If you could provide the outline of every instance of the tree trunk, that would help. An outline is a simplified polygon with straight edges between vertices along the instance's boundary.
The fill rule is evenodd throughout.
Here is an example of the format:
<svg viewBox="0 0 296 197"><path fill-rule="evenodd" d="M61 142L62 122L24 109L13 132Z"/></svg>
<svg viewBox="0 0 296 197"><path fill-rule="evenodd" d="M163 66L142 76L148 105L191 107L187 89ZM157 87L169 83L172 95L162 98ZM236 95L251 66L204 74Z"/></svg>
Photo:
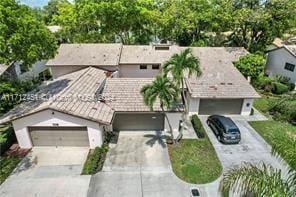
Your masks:
<svg viewBox="0 0 296 197"><path fill-rule="evenodd" d="M189 114L188 113L187 99L186 99L184 86L184 82L183 77L181 82L183 83L181 83L182 85L181 89L182 87L182 96L184 100L185 115Z"/></svg>
<svg viewBox="0 0 296 197"><path fill-rule="evenodd" d="M166 112L165 112L162 104L161 103L161 108L164 115L168 123L170 130L170 132L173 144L175 144L174 135L173 134L173 130L168 117L167 116Z"/></svg>

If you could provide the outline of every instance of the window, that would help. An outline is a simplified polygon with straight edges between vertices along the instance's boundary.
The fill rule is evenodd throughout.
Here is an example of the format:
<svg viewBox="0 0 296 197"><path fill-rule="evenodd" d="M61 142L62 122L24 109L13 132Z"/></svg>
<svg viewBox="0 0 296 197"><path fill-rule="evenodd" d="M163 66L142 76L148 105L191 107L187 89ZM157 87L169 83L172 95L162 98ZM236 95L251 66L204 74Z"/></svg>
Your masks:
<svg viewBox="0 0 296 197"><path fill-rule="evenodd" d="M140 65L140 69L147 69L147 65Z"/></svg>
<svg viewBox="0 0 296 197"><path fill-rule="evenodd" d="M295 65L288 63L286 63L284 68L287 70L291 71L292 73L294 71L295 67Z"/></svg>
<svg viewBox="0 0 296 197"><path fill-rule="evenodd" d="M155 46L155 50L169 50L171 48L168 46Z"/></svg>
<svg viewBox="0 0 296 197"><path fill-rule="evenodd" d="M158 65L152 65L152 69L157 70L159 70L160 66L161 65L156 64Z"/></svg>

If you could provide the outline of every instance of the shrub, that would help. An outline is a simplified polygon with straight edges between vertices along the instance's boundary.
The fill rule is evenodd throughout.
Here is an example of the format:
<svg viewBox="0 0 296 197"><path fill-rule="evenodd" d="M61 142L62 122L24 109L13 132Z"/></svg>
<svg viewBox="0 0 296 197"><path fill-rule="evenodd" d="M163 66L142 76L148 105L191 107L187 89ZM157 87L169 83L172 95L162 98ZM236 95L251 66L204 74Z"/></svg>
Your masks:
<svg viewBox="0 0 296 197"><path fill-rule="evenodd" d="M288 86L278 82L273 82L272 85L272 92L275 94L282 94L288 92L289 90Z"/></svg>
<svg viewBox="0 0 296 197"><path fill-rule="evenodd" d="M290 83L288 84L289 90L289 91L293 91L295 88L295 84L294 83Z"/></svg>
<svg viewBox="0 0 296 197"><path fill-rule="evenodd" d="M240 57L239 60L234 63L234 64L239 71L246 77L250 76L252 79L256 78L263 72L265 65L265 57L261 55L257 54L247 54L247 55Z"/></svg>
<svg viewBox="0 0 296 197"><path fill-rule="evenodd" d="M204 138L205 136L205 132L201 122L197 115L193 115L191 119L192 124L197 136L200 138Z"/></svg>
<svg viewBox="0 0 296 197"><path fill-rule="evenodd" d="M272 90L272 84L274 81L275 80L267 76L261 75L252 83L256 86L254 87L256 87L263 90L267 92L271 92Z"/></svg>
<svg viewBox="0 0 296 197"><path fill-rule="evenodd" d="M269 108L269 112L273 115L274 119L279 120L286 121L290 122L294 124L296 123L296 95L285 98L280 99L276 102L271 104L271 105Z"/></svg>
<svg viewBox="0 0 296 197"><path fill-rule="evenodd" d="M82 174L87 175L94 174L100 171L101 171L102 168L105 160L105 158L109 148L108 145L109 144L103 144L102 147L97 147L93 150L94 151L89 153L86 161L84 165Z"/></svg>
<svg viewBox="0 0 296 197"><path fill-rule="evenodd" d="M14 142L16 142L16 137L14 131L12 127L8 127L7 129L1 132L0 133L0 151L1 155L9 149Z"/></svg>

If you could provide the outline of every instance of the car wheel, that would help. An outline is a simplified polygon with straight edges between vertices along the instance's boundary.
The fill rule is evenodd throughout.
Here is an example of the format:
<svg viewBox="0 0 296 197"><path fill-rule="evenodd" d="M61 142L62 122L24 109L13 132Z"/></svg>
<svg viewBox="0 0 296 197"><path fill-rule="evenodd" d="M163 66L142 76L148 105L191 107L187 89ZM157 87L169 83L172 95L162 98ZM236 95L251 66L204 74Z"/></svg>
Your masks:
<svg viewBox="0 0 296 197"><path fill-rule="evenodd" d="M221 136L218 135L217 138L220 143L221 141Z"/></svg>
<svg viewBox="0 0 296 197"><path fill-rule="evenodd" d="M207 125L211 124L209 122L209 120L206 121Z"/></svg>

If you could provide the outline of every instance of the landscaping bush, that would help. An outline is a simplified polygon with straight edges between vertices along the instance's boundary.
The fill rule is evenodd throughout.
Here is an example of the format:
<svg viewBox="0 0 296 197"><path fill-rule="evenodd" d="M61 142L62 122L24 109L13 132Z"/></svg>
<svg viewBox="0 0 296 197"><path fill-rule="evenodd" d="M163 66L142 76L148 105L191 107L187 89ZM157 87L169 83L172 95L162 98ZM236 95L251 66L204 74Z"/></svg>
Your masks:
<svg viewBox="0 0 296 197"><path fill-rule="evenodd" d="M197 115L193 115L191 119L192 124L197 136L200 138L204 138L205 136L205 132L201 122Z"/></svg>
<svg viewBox="0 0 296 197"><path fill-rule="evenodd" d="M294 83L290 83L288 84L289 90L289 91L293 91L295 88L295 84Z"/></svg>
<svg viewBox="0 0 296 197"><path fill-rule="evenodd" d="M287 85L277 82L273 82L272 85L272 92L275 94L281 94L285 93L289 91L289 87Z"/></svg>
<svg viewBox="0 0 296 197"><path fill-rule="evenodd" d="M98 172L102 169L105 159L107 153L109 148L108 145L109 144L103 144L102 147L97 147L92 151L94 152L90 152L88 155L86 162L85 162L82 174L87 175L94 174Z"/></svg>
<svg viewBox="0 0 296 197"><path fill-rule="evenodd" d="M12 127L9 127L4 130L2 132L0 128L0 151L1 155L9 149L14 142L16 142L16 137Z"/></svg>
<svg viewBox="0 0 296 197"><path fill-rule="evenodd" d="M287 121L291 123L296 124L296 96L294 95L292 96L287 97L289 98L284 98L280 99L276 102L270 104L269 111L272 116L273 114L273 118L276 120L278 120Z"/></svg>
<svg viewBox="0 0 296 197"><path fill-rule="evenodd" d="M261 75L257 78L257 79L253 81L253 85L257 88L265 91L266 92L271 92L272 90L272 84L274 81L275 80L267 76Z"/></svg>

